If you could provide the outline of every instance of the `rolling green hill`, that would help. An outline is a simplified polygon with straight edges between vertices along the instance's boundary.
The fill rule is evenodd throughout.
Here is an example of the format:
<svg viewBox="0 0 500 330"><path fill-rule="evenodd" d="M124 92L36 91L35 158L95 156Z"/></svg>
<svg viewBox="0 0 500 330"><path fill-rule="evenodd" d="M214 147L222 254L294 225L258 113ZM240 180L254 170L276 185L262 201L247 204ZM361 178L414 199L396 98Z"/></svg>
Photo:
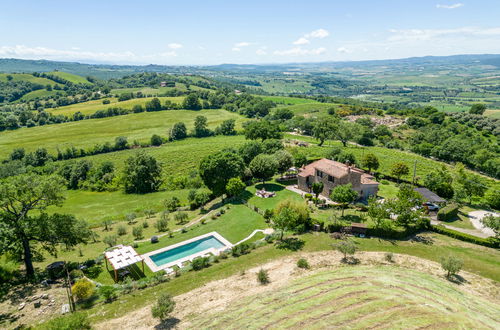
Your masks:
<svg viewBox="0 0 500 330"><path fill-rule="evenodd" d="M48 72L47 74L53 75L69 81L76 84L92 84L87 79L81 76L74 74L69 73L67 72L56 71L52 72Z"/></svg>
<svg viewBox="0 0 500 330"><path fill-rule="evenodd" d="M54 85L59 84L54 81L46 78L40 77L36 77L30 74L20 74L14 73L10 74L0 73L0 82L5 82L9 81L8 76L12 76L12 81L25 81L37 84L44 85Z"/></svg>

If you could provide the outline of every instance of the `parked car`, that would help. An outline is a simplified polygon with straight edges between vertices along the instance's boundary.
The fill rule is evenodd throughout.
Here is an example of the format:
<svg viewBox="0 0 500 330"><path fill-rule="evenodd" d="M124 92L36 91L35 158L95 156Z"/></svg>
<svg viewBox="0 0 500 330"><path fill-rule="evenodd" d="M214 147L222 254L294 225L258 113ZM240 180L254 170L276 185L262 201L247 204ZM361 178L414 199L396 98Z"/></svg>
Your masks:
<svg viewBox="0 0 500 330"><path fill-rule="evenodd" d="M430 211L437 211L439 210L439 206L433 203L429 202L425 202L424 201L423 206L426 208Z"/></svg>

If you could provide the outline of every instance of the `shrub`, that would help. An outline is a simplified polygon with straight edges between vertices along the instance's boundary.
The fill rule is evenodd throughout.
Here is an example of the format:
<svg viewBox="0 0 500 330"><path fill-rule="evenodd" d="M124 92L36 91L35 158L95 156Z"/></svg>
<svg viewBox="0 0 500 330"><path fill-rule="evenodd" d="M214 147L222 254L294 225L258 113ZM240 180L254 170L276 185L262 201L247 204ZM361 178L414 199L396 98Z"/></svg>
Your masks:
<svg viewBox="0 0 500 330"><path fill-rule="evenodd" d="M125 226L123 225L119 225L121 226L118 226L117 230L117 234L120 236L126 235L127 234L127 230Z"/></svg>
<svg viewBox="0 0 500 330"><path fill-rule="evenodd" d="M95 286L93 283L86 279L80 279L72 286L71 290L74 296L79 300L84 300L89 298L93 295L95 290Z"/></svg>
<svg viewBox="0 0 500 330"><path fill-rule="evenodd" d="M437 219L441 221L449 221L454 219L458 214L458 209L459 209L458 205L454 204L449 204L439 210L437 214Z"/></svg>
<svg viewBox="0 0 500 330"><path fill-rule="evenodd" d="M174 216L174 218L177 224L183 224L187 222L188 217L187 213L183 212L177 212Z"/></svg>
<svg viewBox="0 0 500 330"><path fill-rule="evenodd" d="M297 261L297 267L304 269L309 269L310 267L310 265L309 265L307 260L303 258L302 258Z"/></svg>
<svg viewBox="0 0 500 330"><path fill-rule="evenodd" d="M172 197L166 200L165 201L165 205L166 209L170 212L173 212L177 210L180 206L180 202L178 198L174 196L172 196Z"/></svg>
<svg viewBox="0 0 500 330"><path fill-rule="evenodd" d="M84 277L84 274L82 270L78 269L75 269L71 271L70 274L69 273L71 279L76 279Z"/></svg>
<svg viewBox="0 0 500 330"><path fill-rule="evenodd" d="M143 229L144 228L148 228L149 227L149 223L146 221L145 220L142 224Z"/></svg>
<svg viewBox="0 0 500 330"><path fill-rule="evenodd" d="M160 232L163 232L167 230L168 228L168 218L161 218L157 220L155 224L156 229Z"/></svg>
<svg viewBox="0 0 500 330"><path fill-rule="evenodd" d="M394 256L392 252L388 252L386 253L385 253L384 257L387 262L392 262L390 263L394 262Z"/></svg>
<svg viewBox="0 0 500 330"><path fill-rule="evenodd" d="M500 247L500 241L493 238L484 239L479 237L467 234L450 229L446 228L447 227L436 225L438 226L432 226L432 230L438 233L446 235L454 238L472 243L489 247L496 248Z"/></svg>
<svg viewBox="0 0 500 330"><path fill-rule="evenodd" d="M155 318L159 318L160 320L164 320L168 318L171 312L174 310L175 306L175 302L169 294L162 294L158 299L156 305L153 306L151 312L152 310L152 316Z"/></svg>
<svg viewBox="0 0 500 330"><path fill-rule="evenodd" d="M345 240L335 245L334 246L336 250L340 252L344 255L343 260L347 259L347 255L354 255L357 249L357 247L354 242L349 240Z"/></svg>
<svg viewBox="0 0 500 330"><path fill-rule="evenodd" d="M447 273L446 277L450 278L449 277L458 273L461 269L463 265L463 261L459 258L453 256L449 256L447 257L442 257L440 261L442 267Z"/></svg>
<svg viewBox="0 0 500 330"><path fill-rule="evenodd" d="M241 244L234 246L231 249L231 253L233 257L238 257L242 255L247 254L250 252L251 248L249 244L247 243L241 243Z"/></svg>
<svg viewBox="0 0 500 330"><path fill-rule="evenodd" d="M261 268L257 274L257 279L260 284L264 285L270 283L269 274L268 276L268 271Z"/></svg>
<svg viewBox="0 0 500 330"><path fill-rule="evenodd" d="M152 236L150 240L152 244L153 243L158 243L159 241L159 240L158 236Z"/></svg>
<svg viewBox="0 0 500 330"><path fill-rule="evenodd" d="M383 185L389 185L389 181L385 179L384 179L379 182Z"/></svg>
<svg viewBox="0 0 500 330"><path fill-rule="evenodd" d="M139 239L143 237L143 228L139 226L132 228L132 233L135 239Z"/></svg>
<svg viewBox="0 0 500 330"><path fill-rule="evenodd" d="M107 302L110 302L114 300L117 296L117 288L113 287L115 286L104 285L104 286L99 287L98 292L101 297Z"/></svg>
<svg viewBox="0 0 500 330"><path fill-rule="evenodd" d="M109 246L110 247L112 247L116 245L117 240L117 236L115 235L111 235L103 238L103 242Z"/></svg>
<svg viewBox="0 0 500 330"><path fill-rule="evenodd" d="M126 215L126 219L129 224L133 223L134 221L137 217L138 216L134 213L129 213Z"/></svg>
<svg viewBox="0 0 500 330"><path fill-rule="evenodd" d="M313 194L307 193L305 194L304 195L305 199L310 200L311 200L313 196L311 195Z"/></svg>
<svg viewBox="0 0 500 330"><path fill-rule="evenodd" d="M207 267L210 265L208 257L198 257L193 260L191 264L193 270L197 271Z"/></svg>
<svg viewBox="0 0 500 330"><path fill-rule="evenodd" d="M92 329L91 324L87 317L86 313L76 312L77 313L70 314L52 319L46 323L40 325L38 329L47 330L83 330Z"/></svg>
<svg viewBox="0 0 500 330"><path fill-rule="evenodd" d="M151 138L151 145L155 146L159 146L162 145L163 141L161 137L159 135L153 134Z"/></svg>

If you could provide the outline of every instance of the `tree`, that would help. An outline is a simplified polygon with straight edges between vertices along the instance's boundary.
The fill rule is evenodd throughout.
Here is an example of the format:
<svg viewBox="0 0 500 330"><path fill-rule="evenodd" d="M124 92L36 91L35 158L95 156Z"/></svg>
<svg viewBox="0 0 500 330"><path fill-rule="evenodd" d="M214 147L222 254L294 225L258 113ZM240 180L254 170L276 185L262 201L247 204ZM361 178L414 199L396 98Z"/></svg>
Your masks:
<svg viewBox="0 0 500 330"><path fill-rule="evenodd" d="M154 134L151 137L151 145L156 146L161 146L163 142L162 138L158 135Z"/></svg>
<svg viewBox="0 0 500 330"><path fill-rule="evenodd" d="M174 125L170 132L170 136L171 140L179 140L183 139L187 137L187 129L184 123L183 122L179 122L175 124Z"/></svg>
<svg viewBox="0 0 500 330"><path fill-rule="evenodd" d="M308 208L305 204L288 200L286 200L279 203L277 207L275 208L273 214L278 218L280 214L287 217L286 219L280 219L276 220L277 222L281 221L281 228L283 228L286 223L286 228L283 230L293 230L296 232L303 232L311 226L311 220ZM288 211L282 211L286 209ZM280 228L279 226L274 228Z"/></svg>
<svg viewBox="0 0 500 330"><path fill-rule="evenodd" d="M343 146L346 147L348 142L356 139L360 134L363 130L361 125L353 123L344 120L340 120L337 124L336 128L334 132L333 137L342 142Z"/></svg>
<svg viewBox="0 0 500 330"><path fill-rule="evenodd" d="M272 219L272 226L275 230L280 231L280 240L282 240L284 232L288 230L292 230L294 225L298 222L298 216L292 208L287 207L283 207Z"/></svg>
<svg viewBox="0 0 500 330"><path fill-rule="evenodd" d="M242 181L240 178L230 178L226 186L226 191L229 196L237 196L239 195L245 190L246 186Z"/></svg>
<svg viewBox="0 0 500 330"><path fill-rule="evenodd" d="M217 127L215 133L219 135L223 135L227 136L234 135L236 134L235 125L235 121L234 119L231 119L223 121L219 127Z"/></svg>
<svg viewBox="0 0 500 330"><path fill-rule="evenodd" d="M262 143L257 141L249 141L240 146L238 150L238 154L241 156L245 163L245 164L249 164L254 157L263 152Z"/></svg>
<svg viewBox="0 0 500 330"><path fill-rule="evenodd" d="M349 240L344 240L339 243L334 245L335 249L343 254L343 261L347 260L347 255L354 255L357 249L357 247L353 241Z"/></svg>
<svg viewBox="0 0 500 330"><path fill-rule="evenodd" d="M127 138L123 136L120 136L115 139L115 147L113 147L117 150L122 150L127 148L128 147L128 143Z"/></svg>
<svg viewBox="0 0 500 330"><path fill-rule="evenodd" d="M317 119L313 129L313 137L319 140L320 141L319 146L322 146L325 140L331 138L334 134L335 129L336 131L336 122L331 118L320 118L318 119Z"/></svg>
<svg viewBox="0 0 500 330"><path fill-rule="evenodd" d="M492 208L498 210L500 210L500 190L498 190L494 188L491 188L485 192L484 198L487 204Z"/></svg>
<svg viewBox="0 0 500 330"><path fill-rule="evenodd" d="M358 193L352 189L352 184L348 183L350 184L336 186L332 191L330 195L331 200L335 202L340 203L342 207L342 218L344 215L344 211L346 206L351 203L358 199Z"/></svg>
<svg viewBox="0 0 500 330"><path fill-rule="evenodd" d="M150 101L146 102L145 106L145 110L148 112L157 111L163 110L162 109L161 103L159 99L155 97Z"/></svg>
<svg viewBox="0 0 500 330"><path fill-rule="evenodd" d="M13 161L16 160L22 160L25 156L25 149L23 148L15 148L11 153L9 158Z"/></svg>
<svg viewBox="0 0 500 330"><path fill-rule="evenodd" d="M143 228L141 226L137 226L133 228L132 233L135 239L137 240L142 238L143 236Z"/></svg>
<svg viewBox="0 0 500 330"><path fill-rule="evenodd" d="M193 110L197 110L201 109L201 105L197 95L194 93L189 93L184 99L182 104L182 108L184 109Z"/></svg>
<svg viewBox="0 0 500 330"><path fill-rule="evenodd" d="M368 170L370 173L372 169L377 170L379 167L379 161L377 157L373 154L371 153L367 153L369 154L364 155L361 161L363 167L369 168L368 169Z"/></svg>
<svg viewBox="0 0 500 330"><path fill-rule="evenodd" d="M250 162L249 167L253 177L260 179L263 183L267 180L271 178L276 173L278 165L275 159L272 155L262 154L257 156Z"/></svg>
<svg viewBox="0 0 500 330"><path fill-rule="evenodd" d="M180 201L176 196L172 196L171 198L165 200L164 204L166 208L169 212L173 212L177 210L180 206Z"/></svg>
<svg viewBox="0 0 500 330"><path fill-rule="evenodd" d="M468 173L463 165L459 163L455 166L454 181L453 179L454 189L454 197L458 200L468 198L469 204L472 203L472 198L475 196L482 197L485 192L487 187L483 184L480 176L470 173Z"/></svg>
<svg viewBox="0 0 500 330"><path fill-rule="evenodd" d="M409 168L405 163L400 162L393 164L393 165L390 173L397 178L398 183L399 183L401 176L409 174Z"/></svg>
<svg viewBox="0 0 500 330"><path fill-rule="evenodd" d="M102 296L105 300L108 303L114 300L117 296L117 291L118 289L113 286L109 285L103 285L98 288L98 292L100 296Z"/></svg>
<svg viewBox="0 0 500 330"><path fill-rule="evenodd" d="M161 294L157 301L157 302L152 308L152 315L154 318L158 318L163 321L167 319L174 309L175 307L175 302L170 294Z"/></svg>
<svg viewBox="0 0 500 330"><path fill-rule="evenodd" d="M324 186L323 182L316 182L312 184L312 190L315 195L316 199L316 204L317 202L318 197L319 199L319 194L323 191L324 187Z"/></svg>
<svg viewBox="0 0 500 330"><path fill-rule="evenodd" d="M487 108L485 104L484 104L476 103L478 104L473 104L469 110L469 113L473 114L482 115L483 115Z"/></svg>
<svg viewBox="0 0 500 330"><path fill-rule="evenodd" d="M234 152L228 151L221 151L207 156L202 159L199 166L199 174L205 185L213 192L215 196L222 196L226 191L226 187L229 179L242 176L244 171L245 165L242 158Z"/></svg>
<svg viewBox="0 0 500 330"><path fill-rule="evenodd" d="M425 175L424 180L424 185L430 190L434 192L438 195L444 198L452 198L454 193L453 188L453 179L447 168L443 164L441 167L434 170Z"/></svg>
<svg viewBox="0 0 500 330"><path fill-rule="evenodd" d="M258 121L253 121L246 125L244 129L244 134L246 139L255 140L260 139L263 141L267 139L282 139L282 134L278 126L266 120L260 120Z"/></svg>
<svg viewBox="0 0 500 330"><path fill-rule="evenodd" d="M457 274L461 269L463 266L463 261L459 258L453 256L450 256L446 257L442 257L440 261L442 268L447 272L446 277L449 278L453 275Z"/></svg>
<svg viewBox="0 0 500 330"><path fill-rule="evenodd" d="M126 160L123 172L123 180L125 192L130 194L131 193L141 194L146 193L153 192L158 190L162 182L161 176L162 172L161 164L152 156L143 151L139 151Z"/></svg>
<svg viewBox="0 0 500 330"><path fill-rule="evenodd" d="M207 118L204 116L200 116L195 117L194 126L194 136L197 137L202 137L209 136L211 132L208 128L207 123Z"/></svg>
<svg viewBox="0 0 500 330"><path fill-rule="evenodd" d="M85 243L90 236L86 223L76 220L73 216L57 214L48 215L44 211L50 206L60 206L64 200L63 193L64 180L58 176L42 176L34 174L24 174L6 179L0 183L0 236L8 239L7 241L0 239L0 254L11 252L16 254L22 252L22 259L25 265L27 275L30 277L34 275L34 270L32 262L33 249L39 246L55 256L57 244L63 243L68 247L75 246L80 243Z"/></svg>
<svg viewBox="0 0 500 330"><path fill-rule="evenodd" d="M496 238L500 238L500 217L498 216L494 216L493 214L489 214L489 215L483 217L481 221L485 227L492 229L495 234Z"/></svg>
<svg viewBox="0 0 500 330"><path fill-rule="evenodd" d="M369 200L368 198L368 203L367 214L371 219L375 225L376 228L380 228L384 224L384 220L389 218L389 213L386 209L386 206L382 203L378 203L375 197L374 196L370 196Z"/></svg>
<svg viewBox="0 0 500 330"><path fill-rule="evenodd" d="M293 166L294 162L293 156L287 151L285 150L279 150L274 154L277 164L277 171L283 175L285 172Z"/></svg>
<svg viewBox="0 0 500 330"><path fill-rule="evenodd" d="M300 152L294 154L294 163L295 167L301 168L303 166L307 164L307 159L306 155Z"/></svg>

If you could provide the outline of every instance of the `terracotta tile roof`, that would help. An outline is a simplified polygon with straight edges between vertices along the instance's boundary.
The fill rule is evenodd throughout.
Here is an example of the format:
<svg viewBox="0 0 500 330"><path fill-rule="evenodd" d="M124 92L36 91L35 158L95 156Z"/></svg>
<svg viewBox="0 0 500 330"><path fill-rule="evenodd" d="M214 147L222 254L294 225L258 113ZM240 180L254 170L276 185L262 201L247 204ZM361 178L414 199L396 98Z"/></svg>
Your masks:
<svg viewBox="0 0 500 330"><path fill-rule="evenodd" d="M348 174L349 167L345 164L335 161L324 158L312 163L302 168L298 175L302 177L314 176L317 169L323 172L336 178L342 178ZM362 170L355 167L352 167L349 169L353 172L361 174L361 184L379 184L374 179L374 177L366 173Z"/></svg>

